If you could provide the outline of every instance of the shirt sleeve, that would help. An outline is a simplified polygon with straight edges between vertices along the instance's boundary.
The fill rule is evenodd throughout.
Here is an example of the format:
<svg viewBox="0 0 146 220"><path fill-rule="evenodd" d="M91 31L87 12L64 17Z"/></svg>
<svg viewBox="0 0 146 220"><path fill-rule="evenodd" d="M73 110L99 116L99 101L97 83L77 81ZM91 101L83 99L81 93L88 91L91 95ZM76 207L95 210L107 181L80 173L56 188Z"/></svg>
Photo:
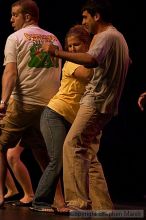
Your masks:
<svg viewBox="0 0 146 220"><path fill-rule="evenodd" d="M17 52L16 47L16 41L15 37L13 37L10 35L7 39L5 46L4 53L4 65L5 65L11 62L17 62L17 57L16 50Z"/></svg>
<svg viewBox="0 0 146 220"><path fill-rule="evenodd" d="M95 58L98 63L98 64L102 64L104 61L104 60L112 45L112 42L108 36L103 34L103 36L101 33L101 36L95 35L91 43L91 45L88 52L87 53L91 55L91 56Z"/></svg>
<svg viewBox="0 0 146 220"><path fill-rule="evenodd" d="M66 70L67 75L72 76L70 75L74 75L73 74L78 67L82 65L74 63L67 61L66 61L63 68L64 70L65 72Z"/></svg>

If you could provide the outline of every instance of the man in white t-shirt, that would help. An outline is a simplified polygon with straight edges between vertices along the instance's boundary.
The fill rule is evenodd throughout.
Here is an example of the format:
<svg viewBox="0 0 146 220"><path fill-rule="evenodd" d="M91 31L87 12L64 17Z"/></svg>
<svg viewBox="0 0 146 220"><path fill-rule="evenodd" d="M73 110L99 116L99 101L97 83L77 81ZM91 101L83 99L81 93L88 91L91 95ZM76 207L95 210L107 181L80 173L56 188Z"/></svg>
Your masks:
<svg viewBox="0 0 146 220"><path fill-rule="evenodd" d="M61 49L61 45L57 38L53 34L42 29L38 26L39 12L38 7L34 1L18 1L12 4L11 19L13 29L16 31L8 37L5 46L5 56L4 63L5 67L2 79L2 90L0 106L0 116L3 117L1 124L0 145L0 207L2 207L4 202L4 189L6 173L6 152L9 147L15 147L22 136L24 131L31 126L39 130L40 115L43 109L48 103L51 97L56 94L60 85L61 64L61 60L52 57L48 54L40 50L42 43L47 42L55 45ZM6 106L11 95L13 95L13 99L8 106Z"/></svg>

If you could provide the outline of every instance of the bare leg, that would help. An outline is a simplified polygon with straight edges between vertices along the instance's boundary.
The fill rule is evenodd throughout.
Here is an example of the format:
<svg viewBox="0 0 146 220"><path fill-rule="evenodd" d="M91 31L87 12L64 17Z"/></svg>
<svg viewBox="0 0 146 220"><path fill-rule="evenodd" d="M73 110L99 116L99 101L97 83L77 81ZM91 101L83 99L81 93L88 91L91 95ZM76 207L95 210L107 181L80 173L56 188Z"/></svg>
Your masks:
<svg viewBox="0 0 146 220"><path fill-rule="evenodd" d="M7 192L4 197L4 198L8 198L18 193L18 190L15 184L15 182L9 170L10 169L7 169L6 184Z"/></svg>
<svg viewBox="0 0 146 220"><path fill-rule="evenodd" d="M4 202L4 198L5 184L6 176L7 168L7 164L6 157L5 153L4 153L0 151L0 207L2 207Z"/></svg>
<svg viewBox="0 0 146 220"><path fill-rule="evenodd" d="M29 174L29 173L26 167L20 159L20 156L24 149L24 148L20 147L22 146L17 145L16 147L8 150L7 154L7 158L9 165L13 172L15 177L22 188L24 193L24 196L20 201L24 203L27 203L32 201L34 194L31 181Z"/></svg>

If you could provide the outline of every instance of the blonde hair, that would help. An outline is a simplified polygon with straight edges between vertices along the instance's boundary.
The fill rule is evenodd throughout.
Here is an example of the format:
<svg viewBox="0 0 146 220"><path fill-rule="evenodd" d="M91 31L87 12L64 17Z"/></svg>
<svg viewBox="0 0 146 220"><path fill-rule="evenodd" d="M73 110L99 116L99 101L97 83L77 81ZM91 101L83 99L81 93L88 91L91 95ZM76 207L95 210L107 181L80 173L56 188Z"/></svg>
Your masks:
<svg viewBox="0 0 146 220"><path fill-rule="evenodd" d="M86 30L84 26L82 25L77 24L70 28L66 35L65 40L65 50L68 50L68 45L67 41L68 37L73 36L75 36L81 41L85 44L89 46L91 42L92 37L91 37L90 33Z"/></svg>

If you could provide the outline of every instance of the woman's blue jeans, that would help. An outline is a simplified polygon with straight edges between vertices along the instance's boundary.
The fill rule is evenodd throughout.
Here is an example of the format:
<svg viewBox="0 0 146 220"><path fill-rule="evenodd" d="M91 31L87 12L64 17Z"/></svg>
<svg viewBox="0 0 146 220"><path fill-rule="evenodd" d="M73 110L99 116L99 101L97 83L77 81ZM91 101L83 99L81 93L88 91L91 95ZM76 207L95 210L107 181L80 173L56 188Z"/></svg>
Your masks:
<svg viewBox="0 0 146 220"><path fill-rule="evenodd" d="M42 134L44 138L46 145L49 159L49 163L45 170L44 171L41 177L36 190L33 202L33 206L45 207L50 205L53 204L56 188L62 169L63 161L63 144L66 136L71 125L68 121L67 121L59 114L51 109L47 107L46 107L43 112L41 116L40 126Z"/></svg>

